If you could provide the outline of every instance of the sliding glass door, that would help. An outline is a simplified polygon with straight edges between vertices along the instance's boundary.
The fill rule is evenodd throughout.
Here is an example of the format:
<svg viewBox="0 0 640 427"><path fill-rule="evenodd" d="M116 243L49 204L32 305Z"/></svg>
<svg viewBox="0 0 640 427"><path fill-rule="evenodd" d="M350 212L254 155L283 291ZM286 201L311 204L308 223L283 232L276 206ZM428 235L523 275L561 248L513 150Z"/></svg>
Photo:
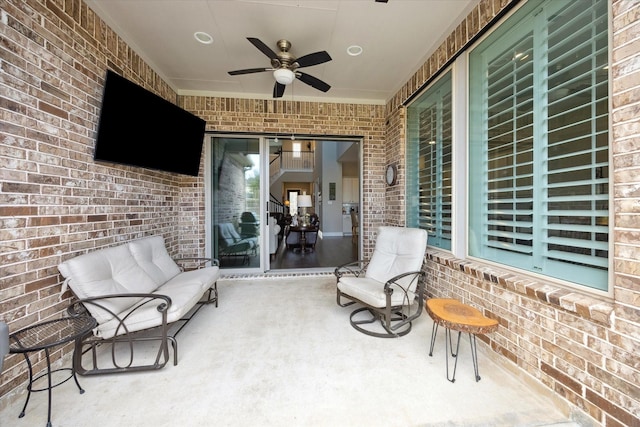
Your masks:
<svg viewBox="0 0 640 427"><path fill-rule="evenodd" d="M266 241L261 230L264 219L264 205L261 190L261 172L262 166L260 152L261 139L254 137L230 136L210 136L207 145L208 155L207 176L209 184L207 207L208 236L207 249L209 255L219 260L221 269L232 270L253 270L264 271L263 256Z"/></svg>
<svg viewBox="0 0 640 427"><path fill-rule="evenodd" d="M258 273L276 270L332 269L339 265L359 259L360 237L359 227L360 203L360 141L348 140L321 140L308 136L300 138L279 138L271 136L214 134L207 137L205 157L206 254L219 260L223 271L237 273ZM303 250L287 239L292 222L311 220L312 215L318 228L313 244ZM306 195L309 205L296 207L298 196ZM352 218L356 218L357 225L353 225Z"/></svg>

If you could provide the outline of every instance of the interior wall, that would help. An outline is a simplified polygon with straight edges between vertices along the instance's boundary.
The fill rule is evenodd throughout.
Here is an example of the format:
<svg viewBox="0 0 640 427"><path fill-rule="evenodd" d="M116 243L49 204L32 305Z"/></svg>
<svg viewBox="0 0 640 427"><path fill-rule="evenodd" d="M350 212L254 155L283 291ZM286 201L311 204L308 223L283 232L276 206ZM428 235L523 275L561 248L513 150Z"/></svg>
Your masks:
<svg viewBox="0 0 640 427"><path fill-rule="evenodd" d="M640 96L640 68L629 64L640 63L640 51L637 47L640 39L640 2L610 1L612 42L611 63L610 137L612 193L610 239L614 240L612 282L613 298L594 296L512 271L465 259L456 259L450 253L428 248L426 267L428 296L454 298L481 309L484 314L499 321L499 331L481 338L506 366L535 386L548 387L564 399L573 418L586 426L640 426L640 363L637 355L640 348L640 272L639 261L640 210L636 209L640 187L637 178L640 174L640 129L637 125L638 100ZM398 164L399 185L386 188L385 223L404 225L405 152L406 110L403 103L415 93L504 8L517 1L482 1L387 104L387 123L385 138L386 162Z"/></svg>
<svg viewBox="0 0 640 427"><path fill-rule="evenodd" d="M321 223L323 235L330 236L342 236L342 218L341 211L342 207L340 190L342 178L342 164L337 161L337 149L343 143L334 141L323 141L323 173L322 204L323 218ZM330 189L331 185L335 185L335 200L331 199L332 195Z"/></svg>

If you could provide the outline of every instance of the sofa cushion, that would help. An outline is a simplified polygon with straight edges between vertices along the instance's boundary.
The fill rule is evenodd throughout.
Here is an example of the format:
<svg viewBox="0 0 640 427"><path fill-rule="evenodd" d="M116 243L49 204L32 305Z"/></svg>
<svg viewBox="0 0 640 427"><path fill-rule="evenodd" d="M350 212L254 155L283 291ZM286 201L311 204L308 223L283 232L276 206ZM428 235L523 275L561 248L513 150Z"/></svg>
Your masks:
<svg viewBox="0 0 640 427"><path fill-rule="evenodd" d="M156 300L139 307L131 307L120 314L121 319L126 317L125 325L126 329L121 325L118 319L114 319L98 325L96 335L102 338L107 339L117 335L134 332L156 327L162 324L161 319L161 314L157 309L158 305L163 300ZM165 285L160 287L155 294L168 296L171 300L171 305L167 313L167 323L171 323L180 319L194 307L201 298L203 293L201 285L196 282L189 283L180 283L179 286L169 286Z"/></svg>
<svg viewBox="0 0 640 427"><path fill-rule="evenodd" d="M122 245L99 250L71 258L57 266L64 277L68 279L68 283L76 296L80 299L99 297L112 294L135 293L152 293L158 286L154 281L135 261L127 245ZM117 314L135 304L140 298L120 298L103 301L103 306ZM98 323L103 323L112 318L111 314L92 305L86 307Z"/></svg>
<svg viewBox="0 0 640 427"><path fill-rule="evenodd" d="M128 243L129 249L134 259L140 266L156 283L156 287L165 283L180 273L181 271L179 267L169 255L166 249L164 239L161 235L157 235L132 241Z"/></svg>
<svg viewBox="0 0 640 427"><path fill-rule="evenodd" d="M222 223L218 224L219 234L219 240L223 240L226 246L231 246L238 242L242 240L241 236L237 232L231 223Z"/></svg>
<svg viewBox="0 0 640 427"><path fill-rule="evenodd" d="M200 287L201 290L200 295L215 284L219 277L219 267L213 266L183 272L169 280L155 291L155 293L162 293L163 288L164 289L175 287L196 285Z"/></svg>

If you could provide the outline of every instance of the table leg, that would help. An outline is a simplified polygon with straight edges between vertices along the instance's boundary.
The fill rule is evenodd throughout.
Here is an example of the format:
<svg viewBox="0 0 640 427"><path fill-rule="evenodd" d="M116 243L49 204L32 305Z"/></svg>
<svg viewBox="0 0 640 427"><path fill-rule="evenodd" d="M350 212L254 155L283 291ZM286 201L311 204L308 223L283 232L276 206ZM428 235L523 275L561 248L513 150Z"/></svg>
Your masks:
<svg viewBox="0 0 640 427"><path fill-rule="evenodd" d="M479 372L477 356L477 349L476 338L475 334L469 333L470 346L471 346L472 359L474 370L476 382L477 382L482 378L479 376Z"/></svg>
<svg viewBox="0 0 640 427"><path fill-rule="evenodd" d="M429 352L429 356L432 356L436 338L437 334L438 327L438 323L436 322L434 322L432 328L432 333L430 347Z"/></svg>
<svg viewBox="0 0 640 427"><path fill-rule="evenodd" d="M446 348L446 368L447 378L450 382L454 383L458 360L457 355L459 350L459 346L460 342L461 332L458 332L457 342L455 354L453 351L451 337L451 332L449 328L445 328L446 334L446 341L445 345L450 348ZM455 358L455 361L453 369L453 373L451 379L449 376L449 350L451 350L452 357Z"/></svg>
<svg viewBox="0 0 640 427"><path fill-rule="evenodd" d="M27 354L28 353L24 353L24 355L26 362L28 366L29 378L29 383L27 387L27 391L28 391L25 403L22 410L19 415L19 419L20 418L24 417L26 410L26 408L28 404L30 399L33 382L32 366Z"/></svg>
<svg viewBox="0 0 640 427"><path fill-rule="evenodd" d="M47 393L48 391L48 408L47 427L51 427L51 416L52 394L52 386L51 365L50 360L49 349L45 348L45 352L47 364L47 372L48 388Z"/></svg>

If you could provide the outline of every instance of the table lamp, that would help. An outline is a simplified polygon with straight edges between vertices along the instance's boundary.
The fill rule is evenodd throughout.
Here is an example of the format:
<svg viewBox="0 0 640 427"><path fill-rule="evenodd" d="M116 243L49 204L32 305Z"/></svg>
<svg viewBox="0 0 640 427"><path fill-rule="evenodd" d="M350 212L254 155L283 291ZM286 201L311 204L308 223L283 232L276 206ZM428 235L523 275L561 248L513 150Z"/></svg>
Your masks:
<svg viewBox="0 0 640 427"><path fill-rule="evenodd" d="M304 226L308 226L309 224L309 217L307 213L307 209L308 207L312 207L311 195L310 195L303 194L298 196L298 207L301 207L303 211L302 217L303 219L302 221Z"/></svg>

